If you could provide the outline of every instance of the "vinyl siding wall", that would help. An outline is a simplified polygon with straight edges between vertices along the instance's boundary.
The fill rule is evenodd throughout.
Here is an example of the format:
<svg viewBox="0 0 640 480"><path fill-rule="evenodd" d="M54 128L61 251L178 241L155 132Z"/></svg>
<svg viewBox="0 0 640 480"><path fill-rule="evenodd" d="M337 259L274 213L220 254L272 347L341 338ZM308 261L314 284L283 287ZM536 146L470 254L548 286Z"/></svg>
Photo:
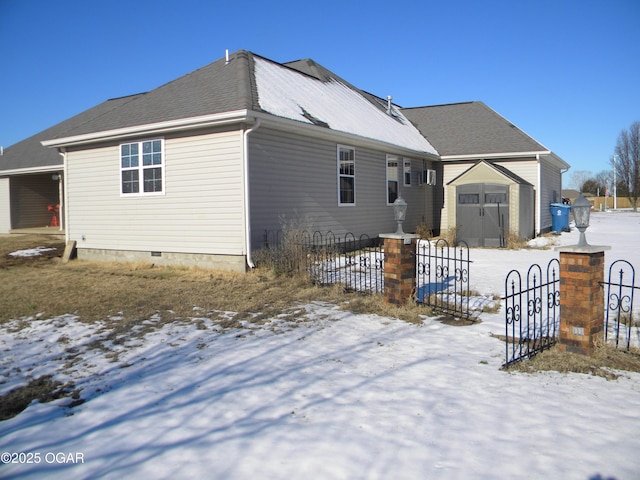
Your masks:
<svg viewBox="0 0 640 480"><path fill-rule="evenodd" d="M0 178L0 234L6 234L10 232L11 226L10 199L9 178Z"/></svg>
<svg viewBox="0 0 640 480"><path fill-rule="evenodd" d="M80 151L68 152L68 195L69 213L68 232L71 240L76 240L79 249L102 249L132 251L155 251L194 254L244 255L242 132L236 130L185 137L165 137L164 149L165 171L165 194L155 196L121 197L119 143Z"/></svg>
<svg viewBox="0 0 640 480"><path fill-rule="evenodd" d="M562 175L560 169L545 161L541 161L541 174L542 184L539 190L541 199L540 204L541 232L550 231L552 225L552 215L550 211L550 203L558 203L562 201Z"/></svg>
<svg viewBox="0 0 640 480"><path fill-rule="evenodd" d="M318 231L324 234L329 230L338 235L343 235L348 232L357 236L364 234L374 237L381 233L393 232L396 228L392 208L387 203L386 154L394 152L378 151L361 147L357 143L335 142L297 135L262 127L249 136L252 242L254 250L263 246L264 230L279 230L283 223L294 223L311 232ZM401 186L402 197L408 202L407 218L404 231L413 231L419 223L433 220L432 203L433 187L418 187L418 172L422 170L423 160L412 158L412 187ZM355 205L338 205L338 184L337 145L353 147L355 151ZM402 179L402 169L399 174Z"/></svg>

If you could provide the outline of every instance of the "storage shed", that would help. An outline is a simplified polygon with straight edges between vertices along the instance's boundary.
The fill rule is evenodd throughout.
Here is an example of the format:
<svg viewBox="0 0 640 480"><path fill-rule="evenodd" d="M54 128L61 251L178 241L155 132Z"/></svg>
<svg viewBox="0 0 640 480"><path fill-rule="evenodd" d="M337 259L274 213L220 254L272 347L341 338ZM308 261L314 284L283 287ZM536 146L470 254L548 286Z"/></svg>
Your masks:
<svg viewBox="0 0 640 480"><path fill-rule="evenodd" d="M456 207L449 210L449 225L456 225L456 241L465 241L469 246L506 247L508 235L529 239L534 236L535 223L534 200L534 186L503 166L484 160L478 162L447 184L448 203Z"/></svg>

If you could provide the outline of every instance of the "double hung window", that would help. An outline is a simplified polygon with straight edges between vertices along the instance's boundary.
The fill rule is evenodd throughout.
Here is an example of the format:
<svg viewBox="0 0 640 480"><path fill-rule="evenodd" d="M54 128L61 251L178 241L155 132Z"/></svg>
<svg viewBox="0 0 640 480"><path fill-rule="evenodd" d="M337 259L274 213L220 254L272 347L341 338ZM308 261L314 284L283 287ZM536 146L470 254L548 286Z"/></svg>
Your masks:
<svg viewBox="0 0 640 480"><path fill-rule="evenodd" d="M404 160L403 161L403 182L404 186L411 186L411 161L406 159Z"/></svg>
<svg viewBox="0 0 640 480"><path fill-rule="evenodd" d="M351 147L338 146L338 205L355 205L355 149Z"/></svg>
<svg viewBox="0 0 640 480"><path fill-rule="evenodd" d="M160 139L120 144L121 195L155 195L164 193L164 142Z"/></svg>
<svg viewBox="0 0 640 480"><path fill-rule="evenodd" d="M398 198L399 192L399 165L402 160L398 157L390 155L387 155L387 176L387 203L391 204Z"/></svg>

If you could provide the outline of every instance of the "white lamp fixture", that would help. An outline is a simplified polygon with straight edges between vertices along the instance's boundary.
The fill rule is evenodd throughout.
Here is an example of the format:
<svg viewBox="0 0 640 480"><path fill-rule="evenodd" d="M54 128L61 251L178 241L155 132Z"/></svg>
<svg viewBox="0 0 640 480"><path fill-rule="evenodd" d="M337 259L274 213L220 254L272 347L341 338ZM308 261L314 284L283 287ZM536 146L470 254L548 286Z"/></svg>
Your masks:
<svg viewBox="0 0 640 480"><path fill-rule="evenodd" d="M589 225L591 206L590 202L580 194L571 207L573 214L576 227L580 232L580 237L577 246L581 247L588 246L585 235L585 231Z"/></svg>
<svg viewBox="0 0 640 480"><path fill-rule="evenodd" d="M404 234L402 227L402 224L406 217L407 204L404 199L403 200L401 196L397 196L399 197L394 201L393 206L394 214L394 218L398 225L395 234L402 235Z"/></svg>

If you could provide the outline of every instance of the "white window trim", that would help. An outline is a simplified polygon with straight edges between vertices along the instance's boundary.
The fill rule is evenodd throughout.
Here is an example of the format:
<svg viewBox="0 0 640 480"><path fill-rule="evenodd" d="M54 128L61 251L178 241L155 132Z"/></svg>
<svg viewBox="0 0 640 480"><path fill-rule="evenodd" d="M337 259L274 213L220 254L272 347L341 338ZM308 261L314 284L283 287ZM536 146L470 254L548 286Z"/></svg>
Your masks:
<svg viewBox="0 0 640 480"><path fill-rule="evenodd" d="M165 143L164 138L153 138L136 141L123 142L118 145L118 159L120 183L119 182L120 197L125 198L153 196L161 196L166 194L166 182L165 175L166 171L165 152ZM136 144L136 142L139 146L139 160L137 169L139 173L138 177L139 187L139 192L125 193L122 191L123 171L128 171L134 169L122 167L122 145ZM142 158L143 152L142 143L157 141L161 141L161 163L144 167ZM153 192L144 192L144 172L145 168L160 168L161 172L162 190Z"/></svg>
<svg viewBox="0 0 640 480"><path fill-rule="evenodd" d="M411 177L412 163L410 159L404 158L402 160L403 170L402 168L403 178L403 186L406 187L411 187L412 183L411 182ZM407 184L407 173L409 174L408 177L409 182Z"/></svg>
<svg viewBox="0 0 640 480"><path fill-rule="evenodd" d="M339 207L352 207L356 206L356 160L356 149L352 146L342 145L338 144L336 152L337 166L337 199ZM353 202L349 203L345 203L341 202L341 188L340 181L342 177L346 177L353 178ZM344 150L349 150L353 151L353 175L346 175L341 173L341 165L340 152Z"/></svg>
<svg viewBox="0 0 640 480"><path fill-rule="evenodd" d="M385 198L387 206L393 205L393 203L389 201L389 162L392 161L397 163L396 169L397 169L396 177L400 176L400 165L403 161L402 157L395 155L387 154L385 162ZM401 183L399 178L396 178L398 194L398 198L400 195L400 189Z"/></svg>

